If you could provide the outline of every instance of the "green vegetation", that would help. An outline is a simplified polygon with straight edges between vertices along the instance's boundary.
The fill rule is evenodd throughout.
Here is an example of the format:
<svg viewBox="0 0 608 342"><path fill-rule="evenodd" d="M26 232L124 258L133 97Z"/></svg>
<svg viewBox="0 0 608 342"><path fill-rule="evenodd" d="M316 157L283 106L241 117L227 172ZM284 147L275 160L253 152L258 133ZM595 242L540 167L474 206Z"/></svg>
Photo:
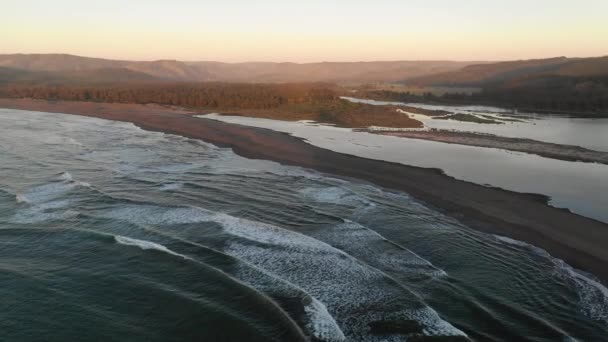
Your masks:
<svg viewBox="0 0 608 342"><path fill-rule="evenodd" d="M404 114L398 113L393 106L377 106L353 103L340 99L341 89L331 84L317 83L263 84L162 82L131 82L107 84L55 83L42 84L27 82L0 83L0 97L77 101L146 104L150 103L188 108L203 111L217 111L230 114L284 120L312 120L347 127L383 126L388 127L422 127L421 123Z"/></svg>
<svg viewBox="0 0 608 342"><path fill-rule="evenodd" d="M593 58L567 58L563 57L546 59L493 63L467 66L458 71L442 73L411 79L404 81L411 86L420 86L480 87L482 91L478 93L468 94L448 93L440 95L429 93L418 95L413 93L369 92L365 95L372 98L409 102L420 101L453 104L478 104L493 105L521 110L541 113L545 112L578 114L586 116L608 116L608 56Z"/></svg>
<svg viewBox="0 0 608 342"><path fill-rule="evenodd" d="M370 99L400 102L418 102L457 105L468 105L472 104L498 106L522 111L578 114L584 116L608 116L608 76L580 77L576 76L545 75L536 76L509 82L485 86L481 92L470 94L447 93L440 96L429 93L418 95L407 92L402 93L387 91L360 91L357 96Z"/></svg>

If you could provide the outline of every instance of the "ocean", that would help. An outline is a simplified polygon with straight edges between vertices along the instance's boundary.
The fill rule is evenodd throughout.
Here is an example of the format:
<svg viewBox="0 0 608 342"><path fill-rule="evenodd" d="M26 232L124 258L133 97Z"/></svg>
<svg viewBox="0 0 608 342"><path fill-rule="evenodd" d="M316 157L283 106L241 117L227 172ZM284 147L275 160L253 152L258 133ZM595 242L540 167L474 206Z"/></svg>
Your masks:
<svg viewBox="0 0 608 342"><path fill-rule="evenodd" d="M406 195L367 184L267 161L242 158L227 149L178 136L143 130L131 124L70 115L0 109L0 294L0 341L88 341L111 340L146 341L299 341L402 341L427 336L466 336L474 340L509 341L603 341L608 335L608 291L594 276L575 269L538 248L519 241L475 231ZM394 326L408 327L396 332Z"/></svg>

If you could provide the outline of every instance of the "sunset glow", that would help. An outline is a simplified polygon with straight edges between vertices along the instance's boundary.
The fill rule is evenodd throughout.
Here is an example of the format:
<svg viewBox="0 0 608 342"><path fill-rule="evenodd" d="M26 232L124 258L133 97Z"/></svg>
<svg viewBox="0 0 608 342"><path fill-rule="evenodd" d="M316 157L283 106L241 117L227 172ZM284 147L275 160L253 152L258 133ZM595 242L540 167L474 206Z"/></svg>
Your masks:
<svg viewBox="0 0 608 342"><path fill-rule="evenodd" d="M252 1L229 0L225 1L121 1L85 2L69 0L50 1L26 1L4 0L0 14L0 53L65 53L110 58L148 60L160 59L242 61L292 61L297 62L379 60L499 60L561 56L595 56L608 54L608 26L604 17L608 11L608 2L603 0L573 1L504 1L499 4L476 0L461 1L461 6L455 9L451 1L395 1L391 0L367 1L308 1L297 3L276 0Z"/></svg>

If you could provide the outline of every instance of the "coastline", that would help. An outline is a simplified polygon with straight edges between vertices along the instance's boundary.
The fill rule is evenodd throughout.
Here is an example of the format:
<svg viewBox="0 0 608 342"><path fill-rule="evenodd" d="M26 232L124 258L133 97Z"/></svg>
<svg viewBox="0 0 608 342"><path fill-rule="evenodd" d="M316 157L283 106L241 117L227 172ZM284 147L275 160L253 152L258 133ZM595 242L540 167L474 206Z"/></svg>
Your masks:
<svg viewBox="0 0 608 342"><path fill-rule="evenodd" d="M303 167L334 175L365 181L389 189L402 191L475 229L523 241L547 250L553 256L564 260L573 267L593 273L604 282L608 283L608 252L605 248L608 242L608 224L580 216L548 205L546 196L525 194L479 185L455 179L436 169L428 169L362 158L335 152L316 147L290 135L265 129L230 124L213 120L192 117L193 112L177 108L154 105L147 105L52 101L21 99L0 99L0 108L7 108L81 115L111 120L130 122L144 129L180 135L201 140L223 147L229 147L242 157L270 160L284 164Z"/></svg>

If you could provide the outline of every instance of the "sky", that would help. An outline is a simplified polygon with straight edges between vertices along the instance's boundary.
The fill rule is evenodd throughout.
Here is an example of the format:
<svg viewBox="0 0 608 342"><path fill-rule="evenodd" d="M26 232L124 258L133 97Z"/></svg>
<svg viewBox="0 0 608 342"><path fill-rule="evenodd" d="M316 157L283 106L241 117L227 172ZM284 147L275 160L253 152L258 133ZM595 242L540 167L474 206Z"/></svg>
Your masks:
<svg viewBox="0 0 608 342"><path fill-rule="evenodd" d="M0 53L65 53L102 58L141 60L173 59L195 61L210 60L232 62L254 61L299 62L401 60L509 60L560 56L579 57L608 55L608 0L366 0L217 0L105 0L101 1L65 0L0 0Z"/></svg>

